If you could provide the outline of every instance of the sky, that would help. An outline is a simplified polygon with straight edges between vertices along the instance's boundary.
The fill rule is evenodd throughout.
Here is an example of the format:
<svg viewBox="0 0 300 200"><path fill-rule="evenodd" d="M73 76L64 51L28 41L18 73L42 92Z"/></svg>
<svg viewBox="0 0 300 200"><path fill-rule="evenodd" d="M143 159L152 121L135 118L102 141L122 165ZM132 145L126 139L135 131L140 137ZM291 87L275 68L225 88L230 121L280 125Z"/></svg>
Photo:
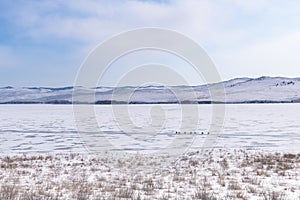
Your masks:
<svg viewBox="0 0 300 200"><path fill-rule="evenodd" d="M214 62L220 75L223 80L239 77L275 76L300 77L300 1L296 0L283 1L277 0L225 0L162 0L158 1L126 0L105 1L87 0L58 0L32 1L18 0L14 1L4 0L0 2L0 86L47 86L56 87L72 85L80 66L92 50L102 42L121 32L144 27L153 27L164 28L176 31L189 37L198 43L204 49ZM109 85L117 72L117 69L105 78L103 85ZM173 68L181 68L175 64ZM189 77L189 70L185 71ZM172 66L172 61L168 64ZM195 80L194 84L199 84Z"/></svg>

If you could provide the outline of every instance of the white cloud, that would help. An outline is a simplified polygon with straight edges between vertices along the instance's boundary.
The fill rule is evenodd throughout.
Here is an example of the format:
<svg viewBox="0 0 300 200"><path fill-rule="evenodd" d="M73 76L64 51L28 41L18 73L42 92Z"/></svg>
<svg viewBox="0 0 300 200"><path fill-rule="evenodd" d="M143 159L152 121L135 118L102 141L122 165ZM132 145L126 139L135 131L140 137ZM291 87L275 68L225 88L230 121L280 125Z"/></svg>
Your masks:
<svg viewBox="0 0 300 200"><path fill-rule="evenodd" d="M4 45L0 45L0 68L3 69L8 69L20 64L21 64L17 58L18 58L13 51L13 49L9 46Z"/></svg>
<svg viewBox="0 0 300 200"><path fill-rule="evenodd" d="M227 1L236 6L240 9L241 9L245 12L249 12L249 13L265 11L268 7L272 6L272 3L275 3L271 0L255 0L257 1L246 0L240 1L242 0L228 0L230 1Z"/></svg>
<svg viewBox="0 0 300 200"><path fill-rule="evenodd" d="M117 33L140 27L159 27L173 29L189 36L207 49L208 53L216 62L222 76L226 79L238 76L254 76L276 74L300 76L300 69L295 69L300 63L297 52L300 52L299 46L300 6L299 1L292 0L287 2L267 0L251 1L230 0L226 1L196 0L178 0L162 2L148 1L107 1L83 0L49 1L33 1L15 7L8 18L18 29L20 36L38 43L49 40L59 43L66 40L80 45L63 55L71 58L78 57L84 58L97 44ZM0 58L10 63L9 59L16 60L23 60L16 58L13 51L14 47L10 45L10 49L0 51ZM74 64L77 68L79 63L74 63Z"/></svg>
<svg viewBox="0 0 300 200"><path fill-rule="evenodd" d="M71 38L87 42L91 42L100 41L109 36L118 32L134 28L151 26L168 28L183 32L192 36L198 36L204 34L208 35L215 23L212 23L214 4L207 0L201 1L191 0L189 1L171 1L171 3L161 3L150 1L101 1L101 3L94 1L69 1L56 3L33 3L24 7L20 10L17 10L16 17L22 20L15 22L23 26L26 33L35 39L47 39L48 37Z"/></svg>
<svg viewBox="0 0 300 200"><path fill-rule="evenodd" d="M271 38L271 39L255 43L251 45L245 46L234 51L223 52L222 54L217 55L219 65L222 65L222 63L226 63L222 70L223 74L229 73L241 75L246 74L249 76L255 76L268 75L279 76L277 75L286 76L299 76L300 60L299 54L300 50L300 30L280 37Z"/></svg>

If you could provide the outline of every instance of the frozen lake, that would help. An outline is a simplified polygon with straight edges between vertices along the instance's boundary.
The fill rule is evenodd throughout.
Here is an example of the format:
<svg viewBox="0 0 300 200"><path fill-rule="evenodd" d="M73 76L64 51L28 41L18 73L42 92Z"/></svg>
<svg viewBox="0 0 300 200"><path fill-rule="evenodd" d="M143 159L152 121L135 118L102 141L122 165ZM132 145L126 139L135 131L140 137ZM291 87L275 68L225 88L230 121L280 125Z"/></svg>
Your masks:
<svg viewBox="0 0 300 200"><path fill-rule="evenodd" d="M0 105L0 153L13 152L86 152L81 137L77 132L76 126L73 113L72 105ZM262 148L271 149L277 151L290 151L292 152L300 150L300 127L299 123L300 115L300 104L245 104L241 105L226 105L223 131L219 134L214 147L227 148L234 148L238 147L253 148ZM165 119L159 132L160 136L153 139L145 138L144 140L140 138L135 138L120 132L120 124L116 123L111 106L107 105L98 105L94 108L98 123L99 129L92 133L97 135L99 130L104 131L106 139L110 140L119 150L123 150L133 149L137 150L149 149L149 144L154 150L171 141L176 137L175 132L180 129L181 120L181 105L118 105L127 109L130 117L129 121L134 123L135 128L132 130L137 132L147 126L152 122L151 115L155 117L155 112L165 111ZM207 136L198 133L205 132L210 128L212 105L198 105L199 118L197 124L197 130L195 130L199 135L194 135L195 139L191 149L195 150L202 147L203 142ZM98 137L104 137L103 134ZM160 109L151 109L156 108L160 107Z"/></svg>

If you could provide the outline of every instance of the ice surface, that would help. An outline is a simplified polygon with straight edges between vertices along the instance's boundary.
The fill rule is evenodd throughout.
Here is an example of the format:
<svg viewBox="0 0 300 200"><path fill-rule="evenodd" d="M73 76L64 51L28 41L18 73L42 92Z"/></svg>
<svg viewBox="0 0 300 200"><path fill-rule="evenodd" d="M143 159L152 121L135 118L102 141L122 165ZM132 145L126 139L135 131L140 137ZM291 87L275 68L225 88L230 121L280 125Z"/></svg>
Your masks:
<svg viewBox="0 0 300 200"><path fill-rule="evenodd" d="M77 132L76 126L71 105L0 105L0 152L86 152L85 148L82 142L81 137ZM249 104L231 105L226 105L226 115L225 115L223 132L219 134L215 146L219 148L231 148L244 147L255 148L259 147L264 148L273 149L277 151L299 151L300 145L300 127L297 125L300 117L300 104ZM142 138L131 133L125 134L116 120L111 106L107 105L97 105L94 107L99 129L95 130L93 134L108 140L119 150L132 150L136 151L155 150L171 142L176 137L188 137L186 136L176 136L175 132L181 128L182 117L181 113L182 109L180 105L117 105L123 106L127 109L130 117L128 123L133 123L133 133L138 131L151 124L151 109L154 106L161 106L166 117L162 127L156 135ZM207 131L210 128L212 112L212 105L198 105L199 117L196 131L199 133ZM202 147L204 139L208 136L199 134L195 136L195 140L191 150L196 150ZM100 131L105 132L105 134L100 134Z"/></svg>

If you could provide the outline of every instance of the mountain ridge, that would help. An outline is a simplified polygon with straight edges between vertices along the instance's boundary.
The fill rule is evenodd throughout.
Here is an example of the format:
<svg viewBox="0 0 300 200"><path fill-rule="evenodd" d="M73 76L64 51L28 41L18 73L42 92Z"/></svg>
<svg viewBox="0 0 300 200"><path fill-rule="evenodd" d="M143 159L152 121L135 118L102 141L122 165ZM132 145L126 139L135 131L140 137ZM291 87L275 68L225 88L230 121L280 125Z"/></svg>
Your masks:
<svg viewBox="0 0 300 200"><path fill-rule="evenodd" d="M61 87L16 87L8 86L0 88L0 104L7 104L30 103L69 104L73 103L104 104L122 104L127 103L132 104L169 103L296 103L300 102L300 78L295 78L262 76L257 78L247 78L249 77L236 78L216 83L207 84L192 86L154 86L150 85L138 87L134 86L110 87L101 87L89 88L69 86ZM84 97L84 94L92 92L95 93L95 101L73 101L73 92L76 91L76 95ZM225 100L220 94L220 99L211 97L209 88L217 87L221 90L223 85L226 98Z"/></svg>

